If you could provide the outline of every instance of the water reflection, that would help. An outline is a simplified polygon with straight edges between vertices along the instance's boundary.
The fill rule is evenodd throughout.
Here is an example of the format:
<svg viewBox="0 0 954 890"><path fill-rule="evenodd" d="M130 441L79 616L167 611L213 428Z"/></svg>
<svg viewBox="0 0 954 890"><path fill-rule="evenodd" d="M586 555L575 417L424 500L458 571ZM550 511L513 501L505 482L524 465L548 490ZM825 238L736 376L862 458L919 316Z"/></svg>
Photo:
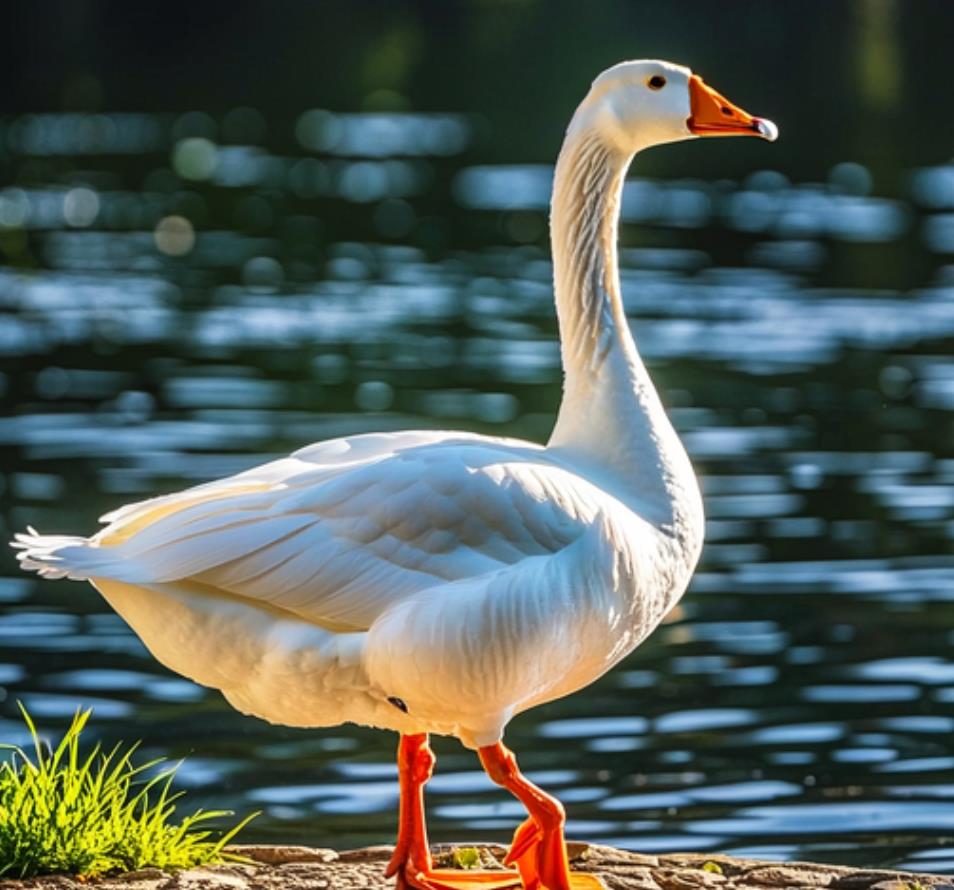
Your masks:
<svg viewBox="0 0 954 890"><path fill-rule="evenodd" d="M877 196L866 167L843 161L820 183L800 183L769 169L738 182L634 178L624 190L621 267L627 313L703 479L709 519L708 546L690 596L665 628L585 694L550 704L515 721L510 736L530 774L570 804L570 835L645 850L725 850L772 857L894 862L933 871L954 868L954 857L938 846L950 833L954 666L950 656L954 518L954 362L954 277L944 255L954 252L954 166L912 170L908 195ZM97 515L125 500L239 471L311 440L367 430L451 426L543 440L559 397L560 372L544 236L551 167L486 163L471 119L453 114L303 112L294 124L294 149L259 110L242 107L224 115L30 115L2 122L3 147L20 173L0 194L0 382L5 534L29 522L50 531L92 528ZM310 733L268 726L235 715L217 695L164 672L87 586L45 584L13 573L0 580L0 678L3 740L24 741L12 701L19 697L47 726L63 726L79 702L93 706L103 739L142 734L145 754L191 755L180 776L209 807L265 808L248 839L359 844L391 837L397 800L391 737L352 727ZM521 814L456 745L439 742L440 768L430 788L435 836L503 839ZM906 291L890 290L886 253L915 274Z"/></svg>

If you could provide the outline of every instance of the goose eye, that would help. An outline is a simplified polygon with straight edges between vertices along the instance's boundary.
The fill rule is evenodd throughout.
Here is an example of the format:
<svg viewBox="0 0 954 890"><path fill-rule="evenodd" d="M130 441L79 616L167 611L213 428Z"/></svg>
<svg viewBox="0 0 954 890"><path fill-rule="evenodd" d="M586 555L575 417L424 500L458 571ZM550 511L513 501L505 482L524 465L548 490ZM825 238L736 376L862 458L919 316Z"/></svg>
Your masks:
<svg viewBox="0 0 954 890"><path fill-rule="evenodd" d="M661 90L666 84L666 78L660 75L654 75L647 82L648 87L653 90Z"/></svg>

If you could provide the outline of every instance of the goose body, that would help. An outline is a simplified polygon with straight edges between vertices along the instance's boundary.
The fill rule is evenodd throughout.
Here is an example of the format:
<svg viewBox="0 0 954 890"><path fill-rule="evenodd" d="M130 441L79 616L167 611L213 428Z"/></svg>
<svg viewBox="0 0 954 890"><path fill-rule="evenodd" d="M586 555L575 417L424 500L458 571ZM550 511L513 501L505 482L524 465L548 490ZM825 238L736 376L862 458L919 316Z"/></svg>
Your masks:
<svg viewBox="0 0 954 890"><path fill-rule="evenodd" d="M29 560L47 574L90 579L161 663L201 684L220 689L237 709L273 722L298 726L327 726L349 721L400 731L454 734L473 747L497 741L512 714L586 685L624 655L652 629L682 590L692 566L673 540L548 448L512 440L424 431L360 436L322 443L234 477L122 509L89 542L54 539L34 545Z"/></svg>
<svg viewBox="0 0 954 890"><path fill-rule="evenodd" d="M428 772L427 733L451 734L478 751L490 775L527 803L531 816L515 837L513 856L525 883L563 890L570 880L554 845L539 798L520 785L500 738L514 714L584 687L609 669L647 636L683 594L697 560L703 539L703 509L695 475L635 348L620 300L615 247L619 200L625 172L635 151L653 144L707 134L747 133L774 138L772 126L738 110L685 69L665 62L628 62L601 74L570 124L556 170L551 221L555 290L565 374L564 397L552 437L546 445L458 432L415 431L362 435L323 442L232 477L119 509L103 518L106 526L90 538L29 534L17 535L21 565L46 576L90 580L160 662L201 684L219 689L238 710L277 723L314 728L349 721L401 732L402 826L393 870L403 884L433 890L446 888L429 864L417 800Z"/></svg>

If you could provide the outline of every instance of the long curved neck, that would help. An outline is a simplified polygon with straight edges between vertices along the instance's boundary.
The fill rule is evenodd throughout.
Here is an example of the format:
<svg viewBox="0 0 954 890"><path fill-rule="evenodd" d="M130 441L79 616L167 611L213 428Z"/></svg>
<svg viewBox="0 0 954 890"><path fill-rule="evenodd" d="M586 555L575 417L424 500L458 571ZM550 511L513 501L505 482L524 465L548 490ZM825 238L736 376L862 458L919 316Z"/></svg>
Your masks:
<svg viewBox="0 0 954 890"><path fill-rule="evenodd" d="M565 372L569 383L571 371L596 371L614 346L635 352L633 342L622 316L616 253L617 227L623 180L631 158L611 149L590 131L575 132L571 126L557 162L550 218L555 291Z"/></svg>
<svg viewBox="0 0 954 890"><path fill-rule="evenodd" d="M655 525L697 552L702 533L702 505L695 476L686 454L670 422L633 341L621 301L616 246L620 200L625 174L632 157L605 144L593 130L573 119L557 163L551 212L551 235L556 300L565 373L563 402L548 447L584 464L609 483L614 494Z"/></svg>

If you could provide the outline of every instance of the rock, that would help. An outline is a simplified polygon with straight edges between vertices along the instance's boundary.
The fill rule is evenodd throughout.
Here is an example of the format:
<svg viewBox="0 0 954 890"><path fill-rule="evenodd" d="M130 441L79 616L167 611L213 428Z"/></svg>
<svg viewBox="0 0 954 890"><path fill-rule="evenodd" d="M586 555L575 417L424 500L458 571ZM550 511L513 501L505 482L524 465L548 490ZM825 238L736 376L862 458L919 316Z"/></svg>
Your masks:
<svg viewBox="0 0 954 890"><path fill-rule="evenodd" d="M573 868L598 874L609 890L822 890L954 890L951 880L940 876L878 869L869 870L799 862L773 863L718 855L682 854L648 856L598 845L571 843L569 847ZM382 875L393 848L382 846L343 851L299 846L242 845L227 849L249 862L191 869L172 874L149 868L91 881L59 875L20 880L0 880L0 890L138 890L393 890L394 882ZM495 844L460 845L479 849L481 863L501 862L506 848ZM453 861L453 845L435 847L435 857L445 866Z"/></svg>
<svg viewBox="0 0 954 890"><path fill-rule="evenodd" d="M258 863L269 865L280 865L293 862L331 862L339 858L339 854L334 850L323 848L315 848L293 845L234 845L229 847L229 852ZM367 848L371 849L385 849L383 848Z"/></svg>
<svg viewBox="0 0 954 890"><path fill-rule="evenodd" d="M126 881L130 883L148 880L164 880L167 876L161 869L149 867L126 873L123 876Z"/></svg>
<svg viewBox="0 0 954 890"><path fill-rule="evenodd" d="M786 888L795 886L832 888L836 886L837 872L830 867L805 864L792 865L784 864L772 864L754 868L747 872L747 877L749 881L759 886L778 888Z"/></svg>
<svg viewBox="0 0 954 890"><path fill-rule="evenodd" d="M652 872L652 877L661 890L700 890L700 888L712 888L723 887L727 885L727 879L724 875L710 872L700 869L679 869L661 868Z"/></svg>

